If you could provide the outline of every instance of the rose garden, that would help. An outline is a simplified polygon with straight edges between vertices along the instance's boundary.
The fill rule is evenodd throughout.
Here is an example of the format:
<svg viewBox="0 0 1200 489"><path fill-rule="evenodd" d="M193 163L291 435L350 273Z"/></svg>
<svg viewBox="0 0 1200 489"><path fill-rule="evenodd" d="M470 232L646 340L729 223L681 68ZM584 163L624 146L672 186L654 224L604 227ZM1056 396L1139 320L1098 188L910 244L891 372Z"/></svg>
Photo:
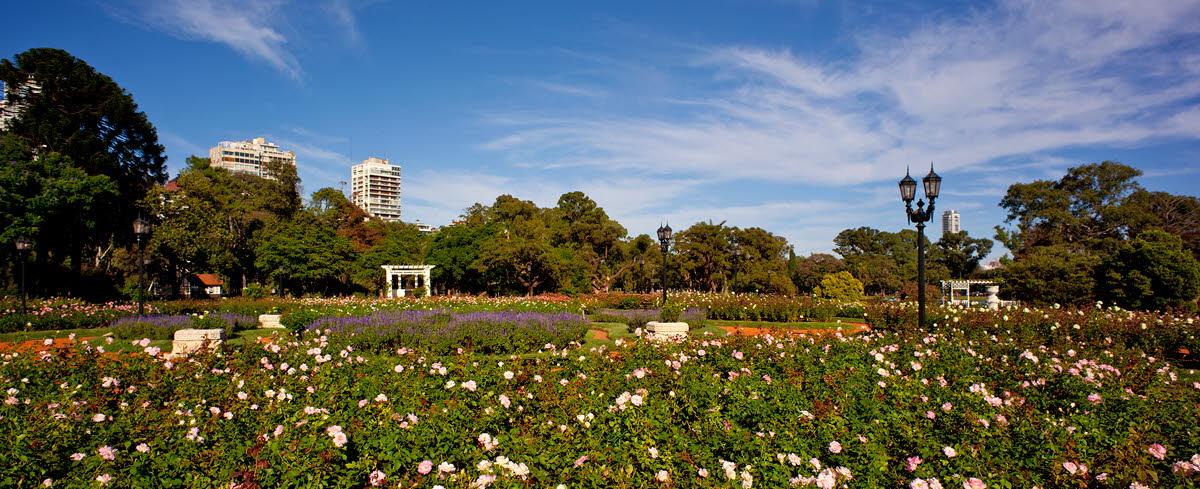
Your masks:
<svg viewBox="0 0 1200 489"><path fill-rule="evenodd" d="M641 335L645 320L657 319L652 295L603 294L578 297L480 298L186 302L153 304L149 316L137 317L123 307L40 302L27 328L46 331L5 335L8 341L26 339L25 348L9 345L0 366L5 397L0 419L9 442L0 447L0 480L8 487L681 487L1193 487L1200 485L1200 376L1195 372L1197 320L1194 316L1133 312L1106 307L987 310L932 308L932 328L917 329L914 305L890 302L843 303L756 295L682 294L692 331L685 339L651 341ZM231 333L219 348L171 356L170 331L217 325ZM851 334L790 331L810 319L868 323L871 331ZM281 312L288 330L265 330L249 319L262 312ZM738 334L737 324L780 324L780 328L755 336Z"/></svg>
<svg viewBox="0 0 1200 489"><path fill-rule="evenodd" d="M993 241L959 230L956 211L943 213L943 233L926 238L942 179L935 173L904 177L899 188L909 228L893 232L863 226L841 230L828 250L800 257L788 239L762 228L727 225L721 208L676 233L661 223L656 238L625 227L582 191L567 191L550 207L506 194L471 205L443 228L399 221L399 168L395 168L395 216L372 215L343 191L327 186L304 198L295 159L239 157L261 168L248 174L214 152L188 157L172 179L155 129L125 88L65 50L37 47L0 61L0 428L0 487L267 488L649 488L906 487L911 488L1200 488L1200 198L1141 187L1142 170L1113 161L1074 165L1056 179L1012 183L998 204L1007 215L993 236L1008 251L991 264ZM828 204L875 214L875 189L856 188ZM794 233L820 234L803 219L782 216ZM798 207L751 199L745 202L783 214Z"/></svg>

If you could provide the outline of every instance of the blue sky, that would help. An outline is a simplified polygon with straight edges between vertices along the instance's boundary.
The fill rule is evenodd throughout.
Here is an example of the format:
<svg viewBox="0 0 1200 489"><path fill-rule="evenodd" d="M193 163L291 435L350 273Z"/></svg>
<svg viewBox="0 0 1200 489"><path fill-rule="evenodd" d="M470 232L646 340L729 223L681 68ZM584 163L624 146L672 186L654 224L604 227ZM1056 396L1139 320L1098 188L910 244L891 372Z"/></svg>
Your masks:
<svg viewBox="0 0 1200 489"><path fill-rule="evenodd" d="M921 176L932 162L945 181L936 210L956 209L971 236L991 237L1005 215L997 205L1010 183L1059 178L1068 167L1110 159L1142 169L1144 188L1200 196L1200 1L1128 0L963 2L776 0L626 2L234 1L213 0L95 1L20 2L6 10L0 53L5 59L32 47L64 48L128 89L157 128L174 176L189 154L203 155L219 141L264 137L296 152L305 194L349 180L349 167L373 155L404 167L404 220L446 225L474 202L489 204L502 193L551 207L562 193L581 189L634 234L652 233L664 219L680 230L700 220L761 227L787 238L799 255L829 251L839 230L864 226L895 232L907 226L896 185L908 166Z"/></svg>

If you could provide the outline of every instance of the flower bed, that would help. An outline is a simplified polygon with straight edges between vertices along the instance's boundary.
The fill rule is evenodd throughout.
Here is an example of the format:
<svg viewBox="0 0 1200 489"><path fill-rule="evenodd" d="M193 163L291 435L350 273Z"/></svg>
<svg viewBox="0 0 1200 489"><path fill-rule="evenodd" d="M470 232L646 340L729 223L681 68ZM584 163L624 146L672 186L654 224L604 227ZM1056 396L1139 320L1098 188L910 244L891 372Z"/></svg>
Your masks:
<svg viewBox="0 0 1200 489"><path fill-rule="evenodd" d="M19 299L7 299L0 303L0 333L29 330L34 331L49 331L54 330L101 328L118 318L137 314L137 304L128 304L114 302L95 304L72 299L31 299L27 300L28 314L22 315ZM147 312L155 312L154 307L148 306Z"/></svg>
<svg viewBox="0 0 1200 489"><path fill-rule="evenodd" d="M223 354L168 360L143 354L112 359L89 347L40 355L9 355L0 360L0 386L7 392L0 423L11 442L0 446L0 465L0 482L24 488L49 480L55 487L257 486L262 487L557 487L835 487L1129 487L1134 483L1163 487L1198 487L1200 442L1195 420L1200 418L1200 377L1114 340L1079 338L1069 346L1032 345L1002 322L1001 329L943 327L939 332L887 331L846 337L696 339L680 344L621 344L613 352L553 351L551 356L501 359L476 355L431 356L429 351L403 348L389 356L364 357L329 336L308 335L305 342L249 346Z"/></svg>
<svg viewBox="0 0 1200 489"><path fill-rule="evenodd" d="M1030 347L1045 345L1066 349L1082 341L1100 342L1141 349L1148 352L1175 356L1183 352L1200 353L1200 323L1195 316L1133 311L1098 304L1094 307L1074 308L1053 307L1044 309L1014 308L995 311L974 308L968 309L931 307L927 316L933 330L953 328L979 333L989 331L1010 334L1022 344ZM899 331L917 332L917 308L915 303L877 303L867 306L867 321L872 328Z"/></svg>
<svg viewBox="0 0 1200 489"><path fill-rule="evenodd" d="M402 348L418 348L437 355L463 350L487 354L511 354L537 351L547 344L564 345L582 340L587 331L589 322L579 314L528 312L466 312L408 310L404 311L383 311L365 316L323 318L307 326L307 330L324 334L332 344L380 353Z"/></svg>
<svg viewBox="0 0 1200 489"><path fill-rule="evenodd" d="M228 338L232 336L233 332L257 327L259 323L257 317L227 313L214 313L205 315L167 315L145 316L128 316L113 321L110 325L116 337L128 339L147 338L154 340L168 340L173 338L175 332L184 329L224 329Z"/></svg>

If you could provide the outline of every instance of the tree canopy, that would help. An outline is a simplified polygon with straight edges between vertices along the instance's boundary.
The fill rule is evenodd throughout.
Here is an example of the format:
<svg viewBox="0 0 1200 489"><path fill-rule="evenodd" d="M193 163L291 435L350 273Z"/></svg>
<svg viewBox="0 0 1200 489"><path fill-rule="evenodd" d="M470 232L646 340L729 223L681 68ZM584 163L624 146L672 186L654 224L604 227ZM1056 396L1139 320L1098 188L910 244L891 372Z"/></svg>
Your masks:
<svg viewBox="0 0 1200 489"><path fill-rule="evenodd" d="M131 224L138 215L136 204L152 186L166 180L165 157L154 128L144 113L139 111L131 96L113 80L65 51L47 48L35 48L0 61L0 80L4 84L6 101L15 109L16 116L3 130L6 146L25 148L14 151L20 156L7 160L33 165L29 168L48 188L63 192L58 206L66 205L61 199L70 200L72 219L54 221L50 229L26 229L21 232L45 239L37 240L38 260L51 265L69 267L76 277L61 282L77 282L88 268L88 274L105 274L122 267L112 263L113 249L133 242ZM53 214L28 214L17 226L41 226L32 220L50 218ZM104 293L99 291L57 289L57 293L92 295ZM6 206L33 209L44 204L10 201ZM7 194L10 199L29 199L17 193ZM62 185L75 185L72 190Z"/></svg>
<svg viewBox="0 0 1200 489"><path fill-rule="evenodd" d="M1192 284L1200 220L1200 202L1195 197L1145 191L1136 180L1142 171L1119 163L1107 161L1070 168L1060 180L1011 185L1000 205L1008 211L1008 223L1015 225L1015 229L997 228L997 239L1014 254L997 275L1005 282L1008 297L1033 303L1052 303L1077 304L1105 300L1128 308L1161 309L1194 304L1199 293Z"/></svg>

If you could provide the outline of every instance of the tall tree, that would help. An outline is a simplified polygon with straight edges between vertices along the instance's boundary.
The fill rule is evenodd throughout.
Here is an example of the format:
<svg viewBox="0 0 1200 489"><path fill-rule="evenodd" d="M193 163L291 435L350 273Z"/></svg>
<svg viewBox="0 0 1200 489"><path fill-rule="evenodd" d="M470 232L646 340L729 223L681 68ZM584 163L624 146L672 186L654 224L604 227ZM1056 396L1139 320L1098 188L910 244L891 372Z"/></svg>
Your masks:
<svg viewBox="0 0 1200 489"><path fill-rule="evenodd" d="M584 279L591 292L609 291L618 276L632 268L635 263L629 259L624 240L627 233L624 227L614 221L591 199L581 192L576 191L564 194L560 197L556 211L559 219L554 223L552 245L571 250L566 256L582 264Z"/></svg>
<svg viewBox="0 0 1200 489"><path fill-rule="evenodd" d="M833 255L821 253L814 253L807 257L797 260L792 279L800 293L809 293L820 284L821 279L826 275L837 273L846 269L845 263Z"/></svg>
<svg viewBox="0 0 1200 489"><path fill-rule="evenodd" d="M1136 218L1135 209L1130 205L1130 197L1142 189L1134 179L1142 174L1140 170L1116 162L1106 161L1072 168L1058 181L1038 181L1010 186L1000 205L1008 211L1006 222L1016 224L1016 231L1010 231L997 227L999 240L1018 257L1035 246L1065 244L1073 250L1082 251L1106 246L1099 241L1123 239Z"/></svg>
<svg viewBox="0 0 1200 489"><path fill-rule="evenodd" d="M513 225L505 228L483 244L479 258L473 267L479 272L495 274L494 286L503 291L516 291L529 296L542 292L555 289L557 276L561 269L561 258L550 245L544 233L544 224L534 220L518 219Z"/></svg>
<svg viewBox="0 0 1200 489"><path fill-rule="evenodd" d="M104 228L104 222L99 220L105 211L115 205L117 198L117 186L109 177L102 175L89 175L74 165L69 158L56 153L36 154L20 137L0 134L0 160L7 164L0 164L0 241L11 244L19 237L32 238L36 244L34 258L44 264L62 265L74 252L76 243L88 241L91 235ZM78 289L78 280L58 280L44 282L39 288L52 294L85 295L92 296L105 292ZM112 251L113 245L108 242L97 256L97 260Z"/></svg>
<svg viewBox="0 0 1200 489"><path fill-rule="evenodd" d="M1142 191L1131 196L1131 205L1136 206L1136 222L1133 232L1138 233L1148 230L1160 230L1180 237L1184 247L1190 251L1196 259L1200 260L1200 199L1194 196L1175 195L1164 192L1150 192Z"/></svg>
<svg viewBox="0 0 1200 489"><path fill-rule="evenodd" d="M733 291L742 292L756 292L791 295L796 293L796 287L787 272L787 259L791 254L791 247L783 237L776 236L761 228L753 227L744 229L733 228L732 237L741 253L733 255L731 262L732 270L736 276L736 283L731 283Z"/></svg>
<svg viewBox="0 0 1200 489"><path fill-rule="evenodd" d="M483 243L499 232L499 226L492 224L483 224L474 229L464 224L445 227L433 237L425 262L436 267L431 272L431 278L438 288L451 293L478 293L486 290L485 276L472 267L479 258Z"/></svg>
<svg viewBox="0 0 1200 489"><path fill-rule="evenodd" d="M1019 258L1008 262L996 273L1003 282L1001 293L1007 298L1039 305L1056 303L1066 305L1085 305L1095 302L1095 270L1102 258L1093 254L1082 254L1071 251L1066 245L1033 247Z"/></svg>
<svg viewBox="0 0 1200 489"><path fill-rule="evenodd" d="M166 180L164 148L158 144L156 132L144 113L139 111L131 96L108 76L99 73L86 63L61 50L46 48L35 48L0 62L0 80L5 84L8 101L21 107L19 115L6 131L24 138L38 151L59 153L69 158L70 164L93 176L108 176L116 186L118 198L103 207L103 211L89 218L97 224L89 229L76 229L70 242L73 267L79 271L86 251L94 251L98 257L115 236L127 243L132 241L130 225L139 212L134 206L152 185Z"/></svg>
<svg viewBox="0 0 1200 489"><path fill-rule="evenodd" d="M293 294L316 293L327 295L338 292L344 292L356 253L347 238L336 235L332 229L323 225L316 217L307 212L300 212L256 249L256 267L269 272L271 277L282 282Z"/></svg>
<svg viewBox="0 0 1200 489"><path fill-rule="evenodd" d="M313 193L310 203L310 210L326 225L334 229L337 234L348 238L359 252L365 252L383 240L386 227L382 221L378 219L372 220L370 215L345 197L341 191L329 187L325 187Z"/></svg>
<svg viewBox="0 0 1200 489"><path fill-rule="evenodd" d="M955 233L945 233L938 242L936 250L932 255L932 261L942 264L948 269L950 277L959 279L971 277L976 271L980 263L990 252L993 245L992 241L985 238L970 238L966 230Z"/></svg>
<svg viewBox="0 0 1200 489"><path fill-rule="evenodd" d="M1128 309L1163 310L1178 307L1185 303L1195 301L1200 293L1200 266L1192 255L1183 248L1181 239L1177 236L1161 231L1147 231L1124 244L1101 264L1097 271L1097 297Z"/></svg>
<svg viewBox="0 0 1200 489"><path fill-rule="evenodd" d="M732 269L731 238L733 229L725 226L724 222L715 224L711 223L698 222L687 229L676 234L676 253L680 260L680 270L688 286L707 292L716 292L728 279Z"/></svg>

